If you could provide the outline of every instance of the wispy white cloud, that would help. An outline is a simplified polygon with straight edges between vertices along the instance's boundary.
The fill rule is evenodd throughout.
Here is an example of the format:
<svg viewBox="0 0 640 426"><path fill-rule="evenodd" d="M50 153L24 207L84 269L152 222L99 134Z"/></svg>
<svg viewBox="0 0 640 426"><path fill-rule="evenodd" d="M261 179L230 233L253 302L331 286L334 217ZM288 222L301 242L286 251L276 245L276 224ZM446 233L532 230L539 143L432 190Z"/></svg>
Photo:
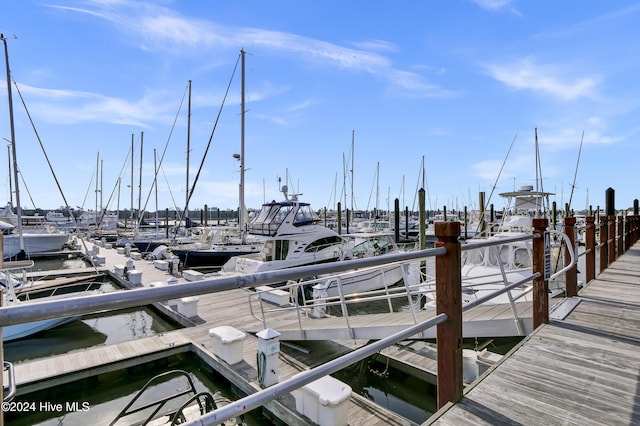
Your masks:
<svg viewBox="0 0 640 426"><path fill-rule="evenodd" d="M481 161L471 165L471 169L475 177L481 181L488 182L492 185L496 185L495 191L499 192L512 191L516 186L535 183L535 160L533 154L527 154L525 155L513 155L506 159L494 159Z"/></svg>
<svg viewBox="0 0 640 426"><path fill-rule="evenodd" d="M545 94L566 101L576 100L582 98L593 98L600 81L599 76L576 77L567 71L563 70L561 66L536 63L532 57L527 57L512 63L485 65L485 70L488 75L506 85L517 90L528 90Z"/></svg>
<svg viewBox="0 0 640 426"><path fill-rule="evenodd" d="M396 68L390 58L377 52L392 52L396 50L396 46L384 40L369 40L350 42L355 49L291 33L254 28L229 27L212 21L185 17L168 8L136 2L108 1L89 1L84 8L61 6L54 7L74 12L90 14L113 23L124 33L137 36L141 49L169 51L176 55L195 54L202 55L202 48L216 49L245 47L249 49L253 46L271 49L282 54L297 55L303 60L350 71L368 73L387 80L391 86L413 97L443 96L450 93L435 84L428 82L421 74Z"/></svg>
<svg viewBox="0 0 640 426"><path fill-rule="evenodd" d="M517 0L473 0L471 1L484 9L501 12L507 12L512 13L517 15L521 15L515 5Z"/></svg>
<svg viewBox="0 0 640 426"><path fill-rule="evenodd" d="M29 106L29 110L47 121L60 124L71 124L83 122L97 122L140 126L144 127L152 122L166 123L175 112L167 110L167 105L175 105L175 102L167 102L167 95L158 91L145 94L142 98L134 102L93 93L81 91L39 88L28 85L18 84L19 89L26 99L25 101ZM51 103L55 103L56 108L51 108ZM33 99L29 99L30 94Z"/></svg>

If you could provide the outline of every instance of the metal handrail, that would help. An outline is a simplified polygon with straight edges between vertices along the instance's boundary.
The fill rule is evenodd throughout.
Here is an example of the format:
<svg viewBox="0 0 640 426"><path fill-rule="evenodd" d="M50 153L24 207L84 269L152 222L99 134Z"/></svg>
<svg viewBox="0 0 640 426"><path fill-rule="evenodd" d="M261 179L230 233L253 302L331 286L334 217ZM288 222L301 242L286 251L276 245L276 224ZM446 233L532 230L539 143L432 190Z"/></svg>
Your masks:
<svg viewBox="0 0 640 426"><path fill-rule="evenodd" d="M432 318L369 344L314 368L301 372L286 380L230 403L223 407L206 414L199 419L184 424L185 426L210 425L217 425L264 405L271 401L318 379L338 371L349 365L364 359L376 353L385 348L444 322L449 318L443 313Z"/></svg>
<svg viewBox="0 0 640 426"><path fill-rule="evenodd" d="M14 368L12 363L7 361L3 361L3 372L7 370L8 376L8 383L6 387L9 391L4 394L3 402L9 402L13 399L16 394L17 390L15 376Z"/></svg>
<svg viewBox="0 0 640 426"><path fill-rule="evenodd" d="M160 412L167 403L187 395L197 396L199 395L191 376L186 371L177 369L165 372L157 375L148 380L145 384L119 413L110 424L110 426L114 425L122 418L154 408L143 423L145 424L154 419L156 415ZM177 378L182 377L186 379L188 386L183 390L163 398L157 399L135 408L132 408L134 405L145 393L149 389L158 382L172 376ZM201 401L197 400L200 406L201 412L205 412ZM193 401L189 398L189 402Z"/></svg>
<svg viewBox="0 0 640 426"><path fill-rule="evenodd" d="M425 292L421 287L425 282L412 286L407 286L406 290L401 288L393 289L385 288L352 295L345 297L341 291L338 296L315 298L312 304L298 304L297 298L292 305L266 308L264 300L261 295L266 289L249 295L249 302L250 310L254 318L262 322L264 327L268 326L267 315L274 312L282 313L288 310L295 312L299 331L305 332L302 319L309 316L309 309L328 308L334 306L340 307L347 328L350 329L347 307L349 304L387 300L391 306L391 299L398 299ZM468 309L495 298L505 293L509 294L509 301L515 322L519 323L515 302L529 294L531 289L524 291L515 297L511 297L511 290L519 287L526 283L538 278L540 274L532 274L514 283L509 283L507 278L513 271L502 271L495 277L502 277L494 282L476 284L478 286L495 284L497 282L503 282L505 286L464 306ZM514 242L531 240L537 238L533 233L520 236L508 237L501 239L468 243L462 245L463 251L489 247L495 247ZM341 276L351 273L347 272L330 277L302 282L293 282L277 288L288 292L293 295L297 293L299 287L329 280L335 280L340 281ZM575 265L576 259L571 249L571 263L551 276L550 280L556 278ZM261 318L254 313L252 299L257 299L260 306ZM410 310L414 315L414 323L418 323L413 304L409 303ZM566 244L570 243L567 236L559 231L551 231L560 235L566 240ZM389 268L403 262L396 262L383 265ZM416 292L411 292L413 288L420 289ZM357 272L366 272L366 269L361 269ZM389 312L393 312L390 308Z"/></svg>
<svg viewBox="0 0 640 426"><path fill-rule="evenodd" d="M187 282L177 286L167 286L118 291L95 295L82 295L54 301L37 302L23 305L0 307L0 327L48 319L130 308L167 300L228 290L280 283L308 276L334 273L359 268L383 265L390 262L414 260L447 253L443 247L408 252L392 253L381 256L291 268L248 275L223 275L192 282Z"/></svg>

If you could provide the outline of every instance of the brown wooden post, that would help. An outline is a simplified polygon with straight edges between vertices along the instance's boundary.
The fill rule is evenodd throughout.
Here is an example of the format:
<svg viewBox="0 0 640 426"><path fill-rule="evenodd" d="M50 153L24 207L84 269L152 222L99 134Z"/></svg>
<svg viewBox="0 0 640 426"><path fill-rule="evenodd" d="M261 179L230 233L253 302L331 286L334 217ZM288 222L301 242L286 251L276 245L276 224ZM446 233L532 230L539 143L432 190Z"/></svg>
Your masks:
<svg viewBox="0 0 640 426"><path fill-rule="evenodd" d="M618 234L617 244L616 259L621 256L624 252L624 243L625 239L624 228L624 216L619 214L617 222L617 236Z"/></svg>
<svg viewBox="0 0 640 426"><path fill-rule="evenodd" d="M539 273L541 276L533 280L533 327L534 329L543 324L548 323L549 319L548 281L544 279L545 269L545 234L548 224L548 219L534 218L532 223L533 227L533 233L539 236L539 238L534 238L533 243L533 273Z"/></svg>
<svg viewBox="0 0 640 426"><path fill-rule="evenodd" d="M599 247L600 245L599 253L600 265L599 273L605 270L608 266L608 247L607 243L608 239L608 235L607 216L600 216L599 239Z"/></svg>
<svg viewBox="0 0 640 426"><path fill-rule="evenodd" d="M455 221L435 222L434 232L438 239L435 244L435 248L444 247L447 251L445 255L436 256L435 264L436 280L436 314L445 313L448 318L445 322L437 325L436 337L437 349L437 404L439 409L449 402L457 402L462 398L463 390L462 339L461 250L459 239L460 233L460 222Z"/></svg>
<svg viewBox="0 0 640 426"><path fill-rule="evenodd" d="M623 249L625 253L630 247L630 243L632 235L632 217L628 213L625 217L623 230L624 238L624 245Z"/></svg>
<svg viewBox="0 0 640 426"><path fill-rule="evenodd" d="M570 243L565 245L564 252L564 265L565 267L569 265L571 258L571 250L575 255L575 229L576 217L564 217L564 231L568 238ZM566 297L570 297L577 296L577 263L565 273L565 289Z"/></svg>
<svg viewBox="0 0 640 426"><path fill-rule="evenodd" d="M607 266L610 266L614 262L615 258L615 253L616 231L616 220L614 215L608 215L608 237L607 244L608 258L608 262Z"/></svg>
<svg viewBox="0 0 640 426"><path fill-rule="evenodd" d="M596 260L595 251L595 217L591 216L585 217L585 252L586 250L585 259L585 269L586 267L585 276L586 281L585 284L590 282L591 280L595 279L595 258Z"/></svg>

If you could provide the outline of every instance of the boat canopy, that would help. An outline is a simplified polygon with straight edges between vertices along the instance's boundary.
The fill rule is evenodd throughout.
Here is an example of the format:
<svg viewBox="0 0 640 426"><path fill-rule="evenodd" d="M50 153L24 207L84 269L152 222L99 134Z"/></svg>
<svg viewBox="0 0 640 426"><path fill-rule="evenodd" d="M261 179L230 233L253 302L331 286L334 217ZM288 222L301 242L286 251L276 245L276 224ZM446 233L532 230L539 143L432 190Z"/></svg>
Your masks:
<svg viewBox="0 0 640 426"><path fill-rule="evenodd" d="M319 216L311 209L310 204L290 201L276 202L263 204L261 210L249 225L249 233L256 235L274 236L280 227L288 217L293 226L301 226L313 224L317 224L320 220Z"/></svg>

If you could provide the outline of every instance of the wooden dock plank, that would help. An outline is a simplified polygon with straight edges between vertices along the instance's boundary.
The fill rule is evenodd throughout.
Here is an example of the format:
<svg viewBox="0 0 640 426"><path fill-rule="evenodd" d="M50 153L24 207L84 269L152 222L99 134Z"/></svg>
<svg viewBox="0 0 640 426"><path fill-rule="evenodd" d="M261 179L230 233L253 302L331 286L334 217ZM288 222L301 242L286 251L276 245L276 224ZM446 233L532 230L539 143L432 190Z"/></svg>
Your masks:
<svg viewBox="0 0 640 426"><path fill-rule="evenodd" d="M580 304L563 320L553 320L540 327L470 388L459 403L447 405L424 424L447 425L486 424L562 424L574 425L640 424L639 384L640 352L640 242L579 292Z"/></svg>
<svg viewBox="0 0 640 426"><path fill-rule="evenodd" d="M114 369L121 369L123 365L139 363L171 351L176 353L191 350L203 356L203 360L211 365L239 388L248 393L254 392L260 389L257 379L257 337L247 330L262 330L262 324L251 316L247 301L252 292L247 289L234 289L229 291L198 295L198 314L196 325L147 338L92 348L76 352L44 359L25 362L15 366L18 392L29 392L48 387L53 383L63 383ZM279 379L284 380L302 371L324 363L367 343L363 341L338 342L328 341L302 344L308 353L282 345L280 354ZM349 411L350 424L387 425L409 426L411 422L354 393L350 400ZM245 332L247 336L243 342L243 362L230 366L214 354L209 329L221 325L228 325ZM187 282L183 277L175 277L176 282L169 284L168 280L174 278L166 272L154 267L151 260L141 259L134 261L134 268L142 272L142 286L148 286L153 282L165 282L169 285L178 285ZM295 413L295 400L290 396L274 400L266 406L279 416L285 424L309 424L308 420ZM122 277L114 275L114 265L125 265L128 258L116 250L101 247L99 255L105 257L105 270L124 287L134 287ZM88 251L92 250L93 243L87 242Z"/></svg>

